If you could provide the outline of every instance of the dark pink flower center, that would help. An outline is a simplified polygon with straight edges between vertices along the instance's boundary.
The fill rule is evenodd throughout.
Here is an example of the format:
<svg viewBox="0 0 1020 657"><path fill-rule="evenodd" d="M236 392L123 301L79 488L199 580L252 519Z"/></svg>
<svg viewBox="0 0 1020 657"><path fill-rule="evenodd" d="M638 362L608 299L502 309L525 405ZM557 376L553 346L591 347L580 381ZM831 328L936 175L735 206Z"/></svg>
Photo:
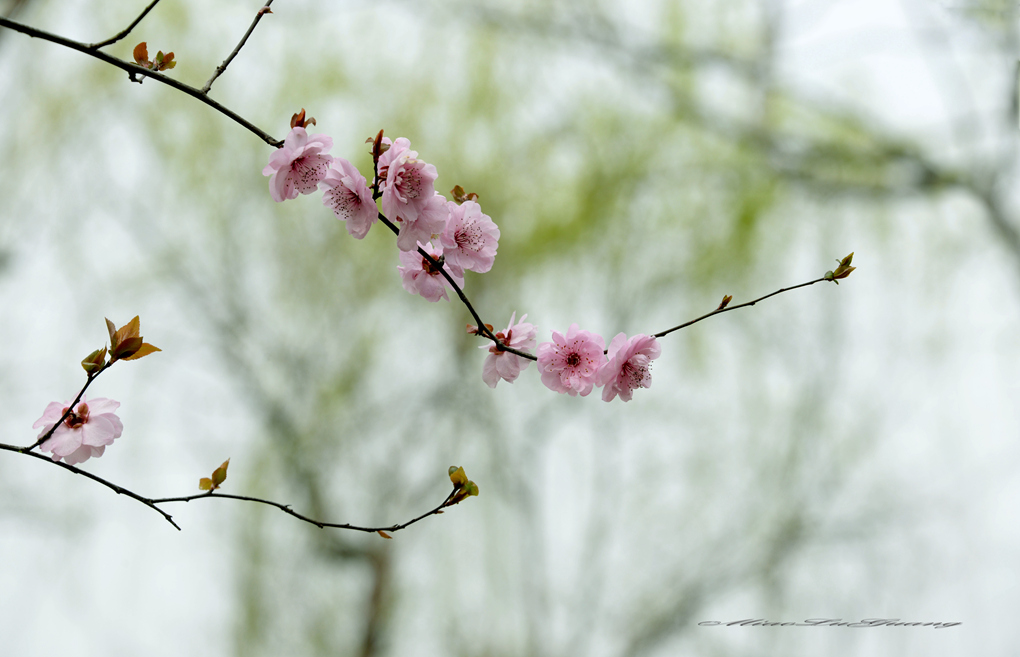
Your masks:
<svg viewBox="0 0 1020 657"><path fill-rule="evenodd" d="M478 231L474 231L467 227L461 227L455 230L454 239L459 249L466 251L480 251L484 244Z"/></svg>
<svg viewBox="0 0 1020 657"><path fill-rule="evenodd" d="M568 367L576 367L580 364L582 359L580 354L576 352L571 352L566 358L566 363Z"/></svg>
<svg viewBox="0 0 1020 657"><path fill-rule="evenodd" d="M442 266L445 260L442 255L437 258L434 257L439 267L433 265L427 258L422 257L422 269L431 276L441 276Z"/></svg>
<svg viewBox="0 0 1020 657"><path fill-rule="evenodd" d="M332 201L332 208L338 216L342 216L344 220L348 220L354 215L356 208L360 207L361 203L361 199L355 192L344 185L340 185L326 194Z"/></svg>
<svg viewBox="0 0 1020 657"><path fill-rule="evenodd" d="M650 363L646 357L637 356L624 363L621 369L621 380L628 389L633 390L640 387L650 387Z"/></svg>
<svg viewBox="0 0 1020 657"><path fill-rule="evenodd" d="M494 333L496 338L500 344L509 347L512 339L512 329L508 329L505 336L503 332ZM490 353L499 354L504 353L504 350L500 349L497 345L493 344L489 349Z"/></svg>
<svg viewBox="0 0 1020 657"><path fill-rule="evenodd" d="M398 195L404 203L410 203L419 198L422 194L423 181L420 170L414 166L407 166L399 170L393 183Z"/></svg>
<svg viewBox="0 0 1020 657"><path fill-rule="evenodd" d="M70 413L65 421L65 425L69 428L76 429L88 422L89 416L89 409L86 403L81 403L77 408L77 410ZM65 407L62 412L66 413L69 407Z"/></svg>
<svg viewBox="0 0 1020 657"><path fill-rule="evenodd" d="M324 177L329 167L329 161L320 155L311 155L296 158L292 163L291 170L295 177L294 182L297 189L305 194L315 190L318 184Z"/></svg>

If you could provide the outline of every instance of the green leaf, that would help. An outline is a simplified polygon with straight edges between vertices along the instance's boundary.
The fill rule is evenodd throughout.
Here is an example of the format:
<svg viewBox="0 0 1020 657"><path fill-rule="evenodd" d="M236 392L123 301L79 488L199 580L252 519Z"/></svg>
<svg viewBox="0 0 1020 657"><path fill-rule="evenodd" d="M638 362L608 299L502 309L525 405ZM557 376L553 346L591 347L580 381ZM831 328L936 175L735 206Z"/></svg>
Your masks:
<svg viewBox="0 0 1020 657"><path fill-rule="evenodd" d="M81 363L84 370L91 375L101 369L105 362L106 353L106 348L105 347L94 351L85 358Z"/></svg>
<svg viewBox="0 0 1020 657"><path fill-rule="evenodd" d="M227 479L227 470L229 463L229 459L228 459L220 465L212 474L212 482L217 488Z"/></svg>
<svg viewBox="0 0 1020 657"><path fill-rule="evenodd" d="M454 466L450 466L449 473L450 478L455 488L460 488L469 482L464 470L463 467Z"/></svg>

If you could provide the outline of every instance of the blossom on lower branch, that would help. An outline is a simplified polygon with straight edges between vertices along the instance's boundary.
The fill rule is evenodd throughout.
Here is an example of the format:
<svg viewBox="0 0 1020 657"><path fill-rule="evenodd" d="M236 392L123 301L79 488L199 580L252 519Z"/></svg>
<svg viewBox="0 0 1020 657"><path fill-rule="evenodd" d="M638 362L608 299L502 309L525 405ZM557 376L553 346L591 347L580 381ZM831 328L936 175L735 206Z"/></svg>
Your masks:
<svg viewBox="0 0 1020 657"><path fill-rule="evenodd" d="M53 461L63 460L72 465L103 455L106 446L122 435L123 425L114 411L120 406L119 402L104 398L97 398L89 402L83 395L81 401L67 417L40 446L41 451L51 452ZM40 439L58 422L70 406L70 402L63 403L53 402L47 406L42 417L34 423L33 428L44 428L39 435Z"/></svg>
<svg viewBox="0 0 1020 657"><path fill-rule="evenodd" d="M402 265L397 268L401 275L403 288L412 294L419 294L431 302L438 302L441 298L449 300L446 289L450 284L442 274L440 268L435 266L416 251L400 251L399 256ZM445 264L445 269L462 290L464 285L463 269L452 264ZM423 245L419 241L418 245L442 265L443 261L441 248L435 248L430 241Z"/></svg>
<svg viewBox="0 0 1020 657"><path fill-rule="evenodd" d="M358 239L363 239L371 227L378 219L378 209L364 176L348 161L342 158L334 158L322 182L328 188L324 193L323 204L332 209L337 218L346 223L347 232Z"/></svg>
<svg viewBox="0 0 1020 657"><path fill-rule="evenodd" d="M438 237L444 232L450 213L446 199L440 193L434 193L412 220L402 216L395 216L384 213L387 217L398 225L397 245L400 250L414 252L419 244L423 244L431 241Z"/></svg>
<svg viewBox="0 0 1020 657"><path fill-rule="evenodd" d="M494 344L480 346L489 349L489 353L483 365L483 379L489 387L495 388L501 378L511 384L518 378L520 371L527 368L530 364L530 360L509 352L501 350ZM522 351L534 349L536 344L536 327L524 321L528 315L523 315L520 322L515 324L516 313L514 312L506 330L495 333L495 337L504 345Z"/></svg>
<svg viewBox="0 0 1020 657"><path fill-rule="evenodd" d="M269 183L272 198L278 202L296 198L299 194L309 194L317 190L319 182L323 180L333 158L328 153L333 144L332 137L320 134L308 135L304 127L294 127L284 141L284 145L270 156L269 163L263 170L263 175L271 177Z"/></svg>
<svg viewBox="0 0 1020 657"><path fill-rule="evenodd" d="M612 339L608 349L608 359L597 376L597 385L604 386L602 397L604 401L611 401L618 395L625 402L631 400L633 391L638 388L649 388L651 384L650 363L661 355L661 348L655 338L641 334L628 338L624 333L620 333Z"/></svg>
<svg viewBox="0 0 1020 657"><path fill-rule="evenodd" d="M537 361L543 384L552 390L573 395L587 396L594 388L599 371L606 362L604 351L605 343L601 336L579 328L576 323L571 325L565 336L555 331L552 332L553 341L540 344L537 350Z"/></svg>
<svg viewBox="0 0 1020 657"><path fill-rule="evenodd" d="M435 195L434 182L438 176L435 166L418 159L418 152L410 149L410 141L405 138L399 138L393 143L387 138L383 138L382 142L389 147L378 159L378 169L383 214L393 222L415 222ZM398 246L405 251L414 250L414 241L402 243L398 240Z"/></svg>
<svg viewBox="0 0 1020 657"><path fill-rule="evenodd" d="M448 261L469 270L479 273L486 273L492 268L496 254L500 232L496 225L489 216L483 213L477 202L468 199L462 203L448 202L449 218L441 238L441 242Z"/></svg>

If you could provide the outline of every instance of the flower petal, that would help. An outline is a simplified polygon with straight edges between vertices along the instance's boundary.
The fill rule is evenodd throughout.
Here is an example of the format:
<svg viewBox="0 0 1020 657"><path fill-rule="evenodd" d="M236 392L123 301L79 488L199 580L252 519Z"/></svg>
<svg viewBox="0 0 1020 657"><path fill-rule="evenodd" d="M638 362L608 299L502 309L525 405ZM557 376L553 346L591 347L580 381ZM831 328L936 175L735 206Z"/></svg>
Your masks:
<svg viewBox="0 0 1020 657"><path fill-rule="evenodd" d="M42 451L52 452L55 457L63 457L73 453L81 446L82 438L80 429L70 429L65 426L61 426L54 432L52 436L39 446Z"/></svg>

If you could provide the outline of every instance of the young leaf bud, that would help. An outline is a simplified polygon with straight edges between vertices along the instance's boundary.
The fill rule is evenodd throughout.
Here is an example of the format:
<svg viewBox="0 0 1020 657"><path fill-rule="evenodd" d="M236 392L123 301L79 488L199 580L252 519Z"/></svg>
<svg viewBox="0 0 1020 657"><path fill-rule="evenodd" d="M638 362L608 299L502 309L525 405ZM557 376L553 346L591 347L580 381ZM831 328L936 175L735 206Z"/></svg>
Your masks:
<svg viewBox="0 0 1020 657"><path fill-rule="evenodd" d="M454 466L450 466L449 471L449 475L455 489L460 489L469 482L463 467Z"/></svg>

